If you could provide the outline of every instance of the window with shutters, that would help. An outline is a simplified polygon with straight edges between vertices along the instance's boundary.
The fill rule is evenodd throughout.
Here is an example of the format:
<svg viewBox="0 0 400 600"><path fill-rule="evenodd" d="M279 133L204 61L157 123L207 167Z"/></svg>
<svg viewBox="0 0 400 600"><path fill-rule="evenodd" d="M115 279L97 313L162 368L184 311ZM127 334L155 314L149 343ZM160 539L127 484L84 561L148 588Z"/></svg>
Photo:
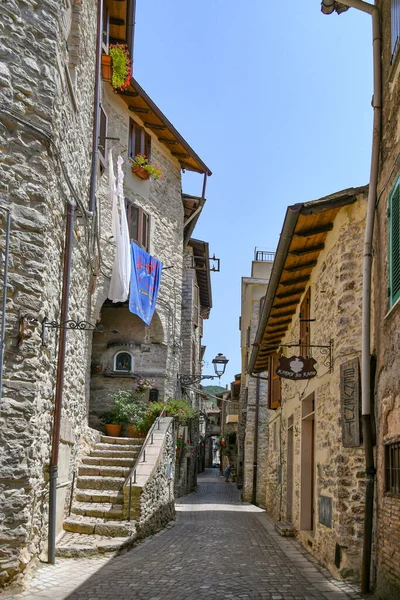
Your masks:
<svg viewBox="0 0 400 600"><path fill-rule="evenodd" d="M268 358L268 408L274 410L280 407L281 403L281 380L279 376L275 372L278 365L278 355L274 355L269 357Z"/></svg>
<svg viewBox="0 0 400 600"><path fill-rule="evenodd" d="M139 125L132 119L130 119L129 136L129 158L134 159L137 154L145 155L150 162L151 156L151 136Z"/></svg>
<svg viewBox="0 0 400 600"><path fill-rule="evenodd" d="M397 301L400 296L400 177L399 177L389 196L389 209L388 213L389 217L389 299L389 306L391 306Z"/></svg>
<svg viewBox="0 0 400 600"><path fill-rule="evenodd" d="M135 242L149 253L150 237L149 233L150 227L150 219L148 214L128 200L126 198L125 202L127 217L130 240Z"/></svg>
<svg viewBox="0 0 400 600"><path fill-rule="evenodd" d="M400 441L393 443L385 445L385 453L386 489L387 492L400 495Z"/></svg>
<svg viewBox="0 0 400 600"><path fill-rule="evenodd" d="M309 356L310 352L310 311L311 293L310 295L311 288L308 289L306 293L300 306L300 355L305 358Z"/></svg>
<svg viewBox="0 0 400 600"><path fill-rule="evenodd" d="M399 45L400 35L400 0L391 0L391 42L392 58L392 62L395 55Z"/></svg>

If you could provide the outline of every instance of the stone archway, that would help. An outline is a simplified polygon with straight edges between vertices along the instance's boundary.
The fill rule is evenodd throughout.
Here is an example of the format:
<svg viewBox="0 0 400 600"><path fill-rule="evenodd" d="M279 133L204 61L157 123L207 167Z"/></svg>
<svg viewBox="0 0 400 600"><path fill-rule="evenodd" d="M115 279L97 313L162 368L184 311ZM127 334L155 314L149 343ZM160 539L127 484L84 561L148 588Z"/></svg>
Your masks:
<svg viewBox="0 0 400 600"><path fill-rule="evenodd" d="M130 312L127 303L113 303L106 299L101 309L98 323L105 330L93 332L91 367L89 411L89 425L102 430L99 415L103 412L110 409L112 405L109 395L121 389L128 390L133 389L138 376L154 379L156 387L162 396L164 390L167 355L167 348L164 338L164 330L159 315L155 312L150 326L146 326L140 318ZM130 369L121 368L121 364L117 363L116 356L125 354L132 359L124 362L129 363Z"/></svg>

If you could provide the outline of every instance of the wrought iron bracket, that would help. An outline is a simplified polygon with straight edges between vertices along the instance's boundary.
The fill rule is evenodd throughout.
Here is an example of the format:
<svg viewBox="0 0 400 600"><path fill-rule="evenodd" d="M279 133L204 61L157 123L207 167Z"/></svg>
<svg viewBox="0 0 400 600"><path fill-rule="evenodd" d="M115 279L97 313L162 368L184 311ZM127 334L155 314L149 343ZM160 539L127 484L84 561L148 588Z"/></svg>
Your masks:
<svg viewBox="0 0 400 600"><path fill-rule="evenodd" d="M45 317L42 322L42 334L41 332L42 345L46 346L47 340L47 329L65 329L77 331L95 331L103 333L111 332L112 333L119 333L119 331L115 329L111 330L106 330L102 325L98 324L93 324L89 322L82 320L68 320L64 322L60 323L54 320L49 322Z"/></svg>
<svg viewBox="0 0 400 600"><path fill-rule="evenodd" d="M220 377L216 375L185 375L179 374L178 376L178 380L180 384L184 386L194 384L206 379L216 379L216 378L220 379Z"/></svg>
<svg viewBox="0 0 400 600"><path fill-rule="evenodd" d="M307 348L314 349L312 348L319 349L320 353L324 358L322 364L329 369L329 373L332 373L333 367L333 341L331 338L328 345L324 345L310 344ZM299 343L293 343L291 344L279 344L280 348L287 347L289 348L294 347L300 347L304 345ZM311 355L312 357L312 350Z"/></svg>

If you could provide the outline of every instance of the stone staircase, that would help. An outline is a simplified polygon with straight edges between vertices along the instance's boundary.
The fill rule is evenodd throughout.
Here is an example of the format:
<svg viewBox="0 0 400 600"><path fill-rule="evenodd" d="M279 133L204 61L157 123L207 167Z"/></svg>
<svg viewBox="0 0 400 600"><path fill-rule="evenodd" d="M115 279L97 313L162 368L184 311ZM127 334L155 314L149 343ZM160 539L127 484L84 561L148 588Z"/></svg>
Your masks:
<svg viewBox="0 0 400 600"><path fill-rule="evenodd" d="M84 457L78 473L75 492L70 516L65 519L63 526L66 532L57 545L56 550L56 556L71 557L86 556L100 553L116 551L129 541L136 537L135 522L124 520L123 515L124 502L123 485L137 458L144 441L142 438L125 438L101 436L101 441L94 446L89 455Z"/></svg>

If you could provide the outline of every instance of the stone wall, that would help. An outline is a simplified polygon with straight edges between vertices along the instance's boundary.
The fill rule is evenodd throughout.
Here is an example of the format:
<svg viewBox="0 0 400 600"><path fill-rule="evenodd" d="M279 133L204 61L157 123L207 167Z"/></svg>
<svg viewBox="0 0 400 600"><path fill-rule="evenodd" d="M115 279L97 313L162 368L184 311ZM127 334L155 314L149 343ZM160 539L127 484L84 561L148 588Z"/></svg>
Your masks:
<svg viewBox="0 0 400 600"><path fill-rule="evenodd" d="M140 539L148 536L159 530L175 517L174 494L174 484L176 434L173 419L169 417L161 419L160 430L154 429L153 444L148 443L145 447L146 451L146 463L140 463L137 468L137 484L132 484L131 517L137 521L137 538ZM124 514L128 515L130 487L128 478L124 488Z"/></svg>
<svg viewBox="0 0 400 600"><path fill-rule="evenodd" d="M0 4L0 34L2 41L0 75L0 145L3 152L0 159L0 204L11 209L12 222L7 305L4 385L0 421L0 499L3 517L0 524L0 583L6 583L25 570L40 553L46 554L48 495L48 470L53 413L58 331L49 329L47 346L41 346L41 322L44 317L57 320L60 314L62 259L65 230L65 209L68 201L82 202L87 208L90 176L95 52L96 1L42 1L33 3L11 0ZM58 486L59 498L63 502L81 434L85 426L84 386L88 347L86 333L68 331ZM75 229L72 263L70 316L87 318L88 256L87 245L89 222L82 212ZM4 218L1 210L1 246L4 247ZM21 326L20 315L29 315L30 320Z"/></svg>
<svg viewBox="0 0 400 600"><path fill-rule="evenodd" d="M385 484L385 444L400 441L400 387L398 375L400 367L400 359L398 349L400 342L400 322L399 301L388 311L388 219L387 212L390 193L400 173L398 158L400 150L400 54L398 48L393 61L391 55L391 2L387 0L378 0L377 5L381 9L383 42L382 49L383 87L382 136L378 190L379 203L377 209L374 236L374 290L375 312L374 321L375 343L372 349L377 359L375 390L375 416L377 427L376 463L377 468L376 521L378 555L375 560L375 568L378 588L384 598L397 598L400 593L400 498L394 494L387 492Z"/></svg>
<svg viewBox="0 0 400 600"><path fill-rule="evenodd" d="M305 546L337 576L358 578L361 560L365 479L364 454L360 438L358 447L344 447L342 443L342 423L340 399L340 365L360 356L363 230L365 222L366 198L361 193L356 203L342 208L336 216L333 229L326 238L325 246L312 272L309 284L311 288L311 318L316 320L310 324L312 344L326 345L333 341L333 370L329 373L329 365L323 365L324 357L315 351L313 355L317 362L317 376L307 381L293 381L282 379L282 408L277 410L269 425L269 456L266 501L267 511L277 519L292 522ZM299 337L299 305L283 342L290 343ZM319 502L327 502L332 512L331 526L323 524L319 518ZM291 479L288 467L292 459L292 494L288 494ZM314 479L314 490L311 494L311 483L307 483L307 477ZM314 448L310 446L314 435ZM292 449L289 453L289 439Z"/></svg>

